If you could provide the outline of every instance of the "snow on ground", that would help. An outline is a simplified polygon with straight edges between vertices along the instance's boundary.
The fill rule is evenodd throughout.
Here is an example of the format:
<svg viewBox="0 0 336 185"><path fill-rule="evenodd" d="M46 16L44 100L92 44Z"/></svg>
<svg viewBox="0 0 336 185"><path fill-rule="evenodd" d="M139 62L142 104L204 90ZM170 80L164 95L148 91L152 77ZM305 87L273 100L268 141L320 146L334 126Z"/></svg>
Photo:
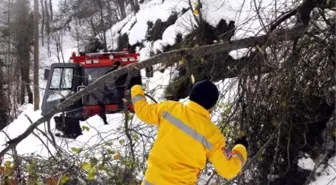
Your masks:
<svg viewBox="0 0 336 185"><path fill-rule="evenodd" d="M166 21L171 14L175 11L179 12L181 10L188 7L187 1L174 0L166 1L162 4L160 0L153 0L146 4L142 4L139 12L134 15L132 14L128 16L123 20L116 24L109 30L106 33L109 47L115 49L118 47L117 42L118 37L123 34L128 34L130 44L134 44L141 41L144 46L139 52L141 56L141 61L151 58L149 54L152 51L157 54L157 51L162 51L162 47L174 44L176 35L180 33L184 36L191 32L191 28L196 24L191 10L188 11L182 15L180 15L175 23L167 28L164 32L161 39L151 42L145 40L146 33L148 28L146 23L150 21L154 22L159 19ZM222 18L228 21L233 20L238 22L245 21L247 17L251 17L251 10L246 13L245 10L238 10L238 9L242 4L231 1L224 2L211 0L204 1L202 12L208 22L215 27ZM170 70L168 68L163 75L158 72L155 72L154 77L150 79L144 78L145 83L149 85L147 89L153 89L159 85L164 87L168 84L171 77L169 74ZM248 49L243 49L239 50L233 51L229 54L237 59L247 54ZM156 90L153 96L156 98L163 98L158 94L162 94L162 90ZM236 17L242 11L244 16ZM144 70L142 70L143 77L145 74ZM155 68L159 66L156 64Z"/></svg>
<svg viewBox="0 0 336 185"><path fill-rule="evenodd" d="M176 23L167 28L164 32L161 39L151 42L145 40L147 29L147 21L155 22L159 17L162 21L166 21L173 11L179 12L184 8L188 7L187 1L175 0L167 0L162 4L162 0L154 0L140 5L140 10L136 15L132 14L128 15L125 19L114 25L111 29L106 32L109 47L114 49L117 48L117 39L120 35L126 33L129 37L130 45L139 42L145 45L139 52L142 61L150 57L149 53L159 51L166 45L174 45L176 34L180 33L184 36L190 32L195 23L191 9L178 17ZM227 23L232 20L236 22L236 32L233 39L239 39L253 35L262 34L261 25L266 24L268 20L275 17L271 6L275 1L265 0L258 1L259 4L255 5L253 0L242 1L230 0L219 1L217 0L202 0L203 4L202 13L204 17L212 26L216 26L221 19L225 19ZM104 125L99 116L94 116L83 122L81 122L81 126L89 127L89 131L84 131L84 135L80 136L75 140L56 138L58 145L69 151L74 147L83 147L89 150L91 146L94 146L108 140L116 138L115 132L123 125L123 115L119 114L107 115L109 125ZM40 118L41 114L40 110L34 111L32 105L24 105L20 116L0 133L0 151L4 148L9 136L12 139L24 132L30 124L26 115L34 122ZM40 77L41 87L40 95L42 100L46 81L43 80L43 68L47 68L51 63L60 62L66 62L73 51L77 51L75 40L67 33L63 38L63 53L64 59L58 60L58 54L55 47L51 47L51 56L49 56L45 45L40 47L40 58L41 64ZM49 142L40 132L36 130L34 135L30 135L18 145L17 149L19 154L26 154L35 153L45 157L49 156L48 150L42 145L47 144L53 153L55 149L51 147ZM147 92L152 95L157 100L161 101L164 87L170 83L172 67L166 69L163 73L155 71L153 78L149 79L145 77L145 70L140 71L143 77ZM234 101L234 94L237 88L231 83L236 79L227 79L216 83L221 91L230 90L221 97L220 103L224 103ZM312 185L319 184L325 184L336 176L335 169L336 162L335 158L329 163L333 164L322 173ZM248 49L242 49L230 52L230 55L236 59L246 56ZM306 168L311 169L312 160L306 159L299 162L302 168ZM280 7L283 2L290 4L289 0L276 1L277 2L279 8L286 9L291 6L285 7ZM264 23L259 22L256 10L258 8L259 14L265 21ZM216 121L219 117L218 112L214 112L212 120ZM46 132L47 124L42 124L38 128ZM51 122L51 129L54 133L55 129L53 120ZM59 1L53 1L55 7L59 5ZM135 119L135 124L142 124L139 120ZM118 146L118 139L113 144ZM179 100L184 103L187 99ZM201 176L206 180L207 176Z"/></svg>
<svg viewBox="0 0 336 185"><path fill-rule="evenodd" d="M94 116L80 123L81 127L89 128L89 130L84 130L82 135L75 140L55 137L57 144L63 149L71 152L73 147L80 148L89 148L96 145L101 144L106 141L115 137L113 134L119 126L123 125L123 116L120 114L116 114L112 115L107 115L107 119L110 124L105 126L104 124L99 116ZM15 120L0 133L0 142L1 140L0 150L3 150L5 147L5 143L14 138L20 135L29 127L31 123L29 120L33 122L37 121L38 119L42 117L40 110L34 112L33 105L28 104L21 107L22 111L16 120ZM35 129L34 134L29 135L28 137L18 144L17 149L18 154L22 155L34 153L40 156L45 157L51 157L47 149L48 147L53 154L55 150L45 136L39 131ZM47 123L43 123L37 128L46 133L48 133L48 129ZM53 118L50 124L51 131L54 133L55 131L55 126ZM118 145L117 141L115 144L113 145Z"/></svg>
<svg viewBox="0 0 336 185"><path fill-rule="evenodd" d="M243 48L243 49L234 50L230 52L229 51L230 56L231 56L236 60L237 60L245 56L247 56L250 51L251 50L247 48Z"/></svg>
<svg viewBox="0 0 336 185"><path fill-rule="evenodd" d="M165 3L161 4L162 3L156 4L154 0L152 3L145 4L140 7L140 11L137 13L136 18L136 22L132 28L132 31L130 31L129 38L129 44L133 45L140 41L144 40L148 29L147 24L148 21L154 22L158 19L160 19L164 22L167 21L168 17L170 16L172 11L176 11L180 12L183 7L187 7L189 5L185 2L176 0L172 0L168 1L165 1Z"/></svg>
<svg viewBox="0 0 336 185"><path fill-rule="evenodd" d="M184 37L191 32L193 27L195 27L197 23L196 22L193 17L193 14L191 10L189 10L176 20L175 24L172 25L168 27L165 31L162 36L162 41L170 45L176 44L175 43L175 38L177 34L182 34L183 38Z"/></svg>
<svg viewBox="0 0 336 185"><path fill-rule="evenodd" d="M12 139L18 136L25 131L30 124L31 124L25 115L28 115L32 122L36 121L39 117L39 111L34 112L33 107L34 106L30 104L22 107L21 106L22 112L15 121L11 123L11 124L2 130L4 131L0 133L0 139L1 143L0 147L1 151L5 147L4 144L10 140L8 139ZM31 135L28 137L20 143L19 144L17 148L19 154L27 154L38 151L39 153L42 149L42 152L45 152L43 148L45 147L40 147L41 142L36 138L32 135ZM44 139L45 142L45 138L42 137L42 141Z"/></svg>
<svg viewBox="0 0 336 185"><path fill-rule="evenodd" d="M309 170L313 170L314 168L315 163L314 162L310 157L303 157L305 158L301 158L298 162L298 166L303 169Z"/></svg>
<svg viewBox="0 0 336 185"><path fill-rule="evenodd" d="M336 156L335 156L329 160L329 165L325 170L321 172L321 175L317 176L315 176L316 178L317 179L309 184L310 185L336 185Z"/></svg>
<svg viewBox="0 0 336 185"><path fill-rule="evenodd" d="M131 45L135 44L138 42L150 45L150 49L156 53L156 51L161 51L163 46L174 44L176 35L180 33L184 36L190 33L192 27L196 25L192 11L189 10L181 16L180 13L176 23L168 27L164 32L161 39L159 39L149 44L145 39L148 28L147 23L149 21L154 22L159 19L165 22L173 12L179 12L184 8L189 8L187 1L176 0L164 1L164 3L160 0L153 0L148 3L140 4L140 10L136 15L132 14L128 16L123 20L118 23L106 32L109 47L115 49L117 48L117 39L120 34L127 34ZM234 40L252 36L264 34L266 32L262 28L270 24L270 20L280 15L280 10L275 12L274 7L275 1L267 0L256 1L252 0L243 1L229 0L220 1L216 0L203 0L201 12L204 19L215 28L221 19L223 19L229 24L230 21L235 21L236 29L235 34L232 39ZM287 10L292 6L292 1L286 0L276 0L276 6L283 11ZM236 59L240 58L247 54L247 48L230 52L230 55ZM263 22L259 21L259 18L263 18ZM148 48L143 48L147 51L148 51Z"/></svg>
<svg viewBox="0 0 336 185"><path fill-rule="evenodd" d="M310 182L310 184L308 185L336 185L336 155L328 160L328 166L327 168L323 170L322 167L323 165L318 166L314 175L315 179L315 181ZM316 167L316 163L308 156L300 159L299 158L298 165L299 167L303 169L305 169L311 171Z"/></svg>

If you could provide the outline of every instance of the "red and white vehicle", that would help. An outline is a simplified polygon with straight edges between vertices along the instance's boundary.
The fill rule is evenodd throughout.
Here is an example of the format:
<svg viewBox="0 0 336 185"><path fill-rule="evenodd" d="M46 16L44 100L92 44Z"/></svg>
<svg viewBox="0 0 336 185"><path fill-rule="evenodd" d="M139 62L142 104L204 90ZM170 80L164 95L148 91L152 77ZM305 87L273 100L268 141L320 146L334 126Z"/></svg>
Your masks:
<svg viewBox="0 0 336 185"><path fill-rule="evenodd" d="M47 113L68 96L78 91L96 80L107 73L116 69L139 61L139 53L130 53L126 50L119 52L91 53L81 54L77 57L75 53L71 55L69 63L55 63L51 65L51 69L46 70L46 72L44 76L47 82L42 104L42 115ZM114 79L109 80L100 86L88 95L84 97L79 101L68 107L62 112L60 116L55 116L56 129L63 132L62 137L71 138L75 138L82 134L79 122L97 114L101 116L107 125L105 113L106 114L116 113L124 110L124 105L123 98L127 99L127 107L129 111L133 112L133 106L131 103L130 95L125 95L125 90L129 89L135 84L143 84L139 70L134 74L133 74L126 88L125 84L128 74L123 75Z"/></svg>

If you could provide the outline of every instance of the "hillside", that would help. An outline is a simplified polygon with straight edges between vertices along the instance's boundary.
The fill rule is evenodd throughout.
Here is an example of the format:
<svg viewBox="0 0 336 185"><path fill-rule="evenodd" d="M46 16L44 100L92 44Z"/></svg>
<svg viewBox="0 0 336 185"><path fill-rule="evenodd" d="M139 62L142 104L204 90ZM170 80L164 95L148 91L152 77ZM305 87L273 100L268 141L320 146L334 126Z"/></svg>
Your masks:
<svg viewBox="0 0 336 185"><path fill-rule="evenodd" d="M186 102L188 91L192 85L191 74L196 80L209 79L215 82L221 92L220 99L211 119L221 130L227 139L229 147L239 136L247 136L249 141L249 165L242 175L234 181L228 181L218 177L210 164L203 170L198 185L212 184L303 184L316 185L336 184L335 127L335 94L334 81L331 77L334 67L331 62L336 54L331 51L335 37L329 29L335 11L326 8L327 24L324 17L315 15L311 22L318 23L323 33L314 30L314 24L307 26L308 34L315 34L314 37L306 37L277 44L247 47L197 58L192 56L173 63L162 63L153 66L153 77L146 77L146 69L140 69L146 92L157 101L172 100ZM60 0L53 3L55 17L60 16L50 25L63 27L51 34L59 35L60 39L44 40L40 47L40 95L42 100L46 83L43 77L44 69L49 68L52 63L67 62L72 52L80 52L89 50L93 52L104 52L100 45L106 41L107 50L118 51L127 48L140 53L140 62L162 53L183 48L195 48L201 46L234 41L266 34L264 25L271 25L294 10L299 11L303 4L286 0L276 1L229 1L202 0L201 14L195 14L197 3L177 0L149 0L139 1L139 10L134 12L132 3L125 7L125 18L119 18L104 25L104 29L91 31L85 19L98 20L99 11L83 18L75 17L85 10L84 3L79 5ZM67 184L128 184L141 181L146 167L146 160L157 133L157 128L142 122L133 114L118 113L107 115L108 126L97 115L79 123L84 133L74 140L52 136L56 132L54 120L50 122L50 134L47 123L43 123L6 155L1 164L5 165L6 161L21 162L20 170L34 167L36 172L27 172L38 176L37 181L45 181L49 178L67 179ZM26 103L18 108L18 116L0 132L0 151L6 148L8 142L24 133L30 125L42 117L41 110L34 111L32 104ZM277 29L286 29L296 24L294 17L286 19L278 25ZM111 16L107 8L104 16ZM94 37L85 37L93 32ZM94 39L100 43L98 48ZM68 23L66 17L72 17ZM83 8L77 11L76 7ZM317 37L318 41L311 39ZM126 135L131 134L131 139Z"/></svg>

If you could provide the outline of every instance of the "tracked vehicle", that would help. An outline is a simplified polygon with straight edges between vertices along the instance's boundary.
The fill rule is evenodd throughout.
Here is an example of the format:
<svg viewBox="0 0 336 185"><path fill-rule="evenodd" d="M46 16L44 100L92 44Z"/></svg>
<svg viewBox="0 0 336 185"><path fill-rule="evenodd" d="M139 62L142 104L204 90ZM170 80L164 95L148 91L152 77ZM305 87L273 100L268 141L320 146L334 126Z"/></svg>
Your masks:
<svg viewBox="0 0 336 185"><path fill-rule="evenodd" d="M51 65L50 69L45 70L44 78L47 82L42 104L42 115L44 115L54 108L53 107L63 101L70 95L79 91L99 78L109 72L139 61L139 53L131 53L126 50L118 52L90 53L81 53L77 55L73 52L68 63L55 63ZM56 129L62 133L56 136L76 139L82 132L79 122L99 114L107 125L106 114L111 114L120 112L125 110L124 104L129 111L134 112L129 93L124 93L136 84L142 84L140 69L132 76L127 84L127 74L115 78L108 81L101 85L91 93L67 108L61 112L59 116L54 116L55 124ZM146 76L150 78L153 75L150 69L146 69Z"/></svg>

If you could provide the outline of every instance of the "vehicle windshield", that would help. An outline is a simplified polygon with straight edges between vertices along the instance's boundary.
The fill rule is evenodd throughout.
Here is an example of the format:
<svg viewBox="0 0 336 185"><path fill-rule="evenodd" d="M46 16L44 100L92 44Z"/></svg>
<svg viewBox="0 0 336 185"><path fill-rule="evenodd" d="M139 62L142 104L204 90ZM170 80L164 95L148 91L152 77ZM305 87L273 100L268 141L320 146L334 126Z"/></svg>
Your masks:
<svg viewBox="0 0 336 185"><path fill-rule="evenodd" d="M50 85L49 89L54 90L68 90L72 88L73 84L74 69L72 68L54 68Z"/></svg>
<svg viewBox="0 0 336 185"><path fill-rule="evenodd" d="M90 84L105 74L110 70L113 68L111 67L92 67L90 68L85 68L85 76L87 77L88 83L89 84Z"/></svg>
<svg viewBox="0 0 336 185"><path fill-rule="evenodd" d="M120 95L118 95L118 90L115 86L115 80L113 79L109 79L111 80L106 81L98 86L98 88L89 95L86 100L88 100L83 104L90 105L95 105L104 104L102 105L111 104L115 104L120 103L120 99L121 99ZM87 80L87 85L91 84L92 83L96 80L104 75L113 69L112 65L111 67L99 67L85 68L85 76Z"/></svg>

